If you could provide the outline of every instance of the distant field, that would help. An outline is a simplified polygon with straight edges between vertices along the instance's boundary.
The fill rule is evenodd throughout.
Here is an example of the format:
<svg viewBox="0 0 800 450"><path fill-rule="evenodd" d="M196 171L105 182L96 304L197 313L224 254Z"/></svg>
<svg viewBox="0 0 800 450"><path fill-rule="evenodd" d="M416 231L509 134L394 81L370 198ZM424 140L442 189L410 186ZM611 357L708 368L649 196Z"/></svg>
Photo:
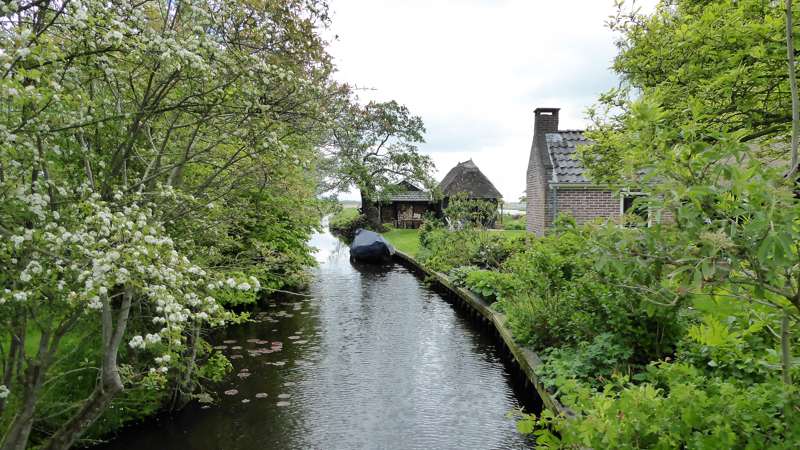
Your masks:
<svg viewBox="0 0 800 450"><path fill-rule="evenodd" d="M342 205L342 207L347 209L354 208L359 208L361 205L359 201L342 201L338 202Z"/></svg>

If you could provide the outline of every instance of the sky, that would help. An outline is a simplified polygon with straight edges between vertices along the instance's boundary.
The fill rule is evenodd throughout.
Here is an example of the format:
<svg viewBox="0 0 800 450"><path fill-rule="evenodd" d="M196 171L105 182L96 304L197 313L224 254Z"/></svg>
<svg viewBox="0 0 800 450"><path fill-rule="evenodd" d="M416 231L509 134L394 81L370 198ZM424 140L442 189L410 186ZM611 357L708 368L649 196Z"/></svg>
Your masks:
<svg viewBox="0 0 800 450"><path fill-rule="evenodd" d="M585 129L585 112L602 92L617 85L618 79L610 68L616 52L615 35L606 26L607 19L616 11L612 0L329 0L332 15L330 51L338 68L336 78L362 88L358 96L363 100L397 100L423 119L427 132L420 150L431 156L436 165L438 182L457 163L471 158L500 191L506 201L516 201L524 194L526 169L533 136L533 110L538 107L560 107L560 129ZM640 0L636 3L648 12L657 0ZM352 192L341 195L341 199L358 199Z"/></svg>

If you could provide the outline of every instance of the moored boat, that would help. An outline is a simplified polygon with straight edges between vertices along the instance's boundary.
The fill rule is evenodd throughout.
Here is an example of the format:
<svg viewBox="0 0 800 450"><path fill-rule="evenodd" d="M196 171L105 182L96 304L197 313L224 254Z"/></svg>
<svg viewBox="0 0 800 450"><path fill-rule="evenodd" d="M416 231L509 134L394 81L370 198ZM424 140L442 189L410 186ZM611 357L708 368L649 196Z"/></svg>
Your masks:
<svg viewBox="0 0 800 450"><path fill-rule="evenodd" d="M361 229L357 229L350 247L350 255L352 259L361 262L379 263L388 261L394 255L395 251L394 247L381 235L372 231Z"/></svg>

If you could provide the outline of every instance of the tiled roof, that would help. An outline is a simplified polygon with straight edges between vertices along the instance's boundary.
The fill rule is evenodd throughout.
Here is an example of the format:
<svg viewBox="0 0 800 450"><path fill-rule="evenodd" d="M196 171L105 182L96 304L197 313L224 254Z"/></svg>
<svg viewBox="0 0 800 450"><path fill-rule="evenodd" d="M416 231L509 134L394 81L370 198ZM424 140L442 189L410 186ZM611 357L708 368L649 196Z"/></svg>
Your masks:
<svg viewBox="0 0 800 450"><path fill-rule="evenodd" d="M576 151L578 146L592 143L584 136L583 131L575 130L567 130L546 134L547 149L553 163L554 174L558 183L591 183L585 176L585 169L581 163L576 158Z"/></svg>
<svg viewBox="0 0 800 450"><path fill-rule="evenodd" d="M390 196L389 201L394 202L427 202L432 201L432 198L430 192L422 191L406 191L404 192L399 192L395 193Z"/></svg>

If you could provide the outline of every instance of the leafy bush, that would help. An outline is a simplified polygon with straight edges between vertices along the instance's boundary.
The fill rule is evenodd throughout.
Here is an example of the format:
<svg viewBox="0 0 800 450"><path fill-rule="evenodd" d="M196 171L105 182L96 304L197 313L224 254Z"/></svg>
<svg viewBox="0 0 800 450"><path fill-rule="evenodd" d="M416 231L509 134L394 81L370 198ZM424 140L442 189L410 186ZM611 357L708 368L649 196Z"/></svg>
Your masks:
<svg viewBox="0 0 800 450"><path fill-rule="evenodd" d="M543 364L540 376L546 386L556 387L560 378L575 379L597 388L601 387L616 374L629 374L631 368L629 363L634 350L625 343L618 336L611 333L603 333L598 335L590 342L582 342L576 347L552 348L543 355Z"/></svg>
<svg viewBox="0 0 800 450"><path fill-rule="evenodd" d="M479 295L488 301L492 302L512 296L518 287L518 283L512 274L494 271L482 270L474 270L466 274L464 282L467 288Z"/></svg>
<svg viewBox="0 0 800 450"><path fill-rule="evenodd" d="M526 230L526 215L518 216L513 216L509 214L503 214L502 219L502 228L506 230Z"/></svg>
<svg viewBox="0 0 800 450"><path fill-rule="evenodd" d="M420 258L425 265L434 270L446 273L456 267L473 265L483 269L495 269L500 267L507 258L524 248L524 239L509 237L498 233L480 230L467 229L458 231L449 231L442 229L433 229L425 234L425 251L420 253Z"/></svg>
<svg viewBox="0 0 800 450"><path fill-rule="evenodd" d="M447 275L451 282L456 286L463 287L467 287L466 279L470 272L478 270L482 270L475 266L460 266L462 267L457 267L450 270Z"/></svg>
<svg viewBox="0 0 800 450"><path fill-rule="evenodd" d="M648 367L648 375L658 383L646 382L639 385L630 384L628 377L620 377L600 392L575 383L565 388L564 402L579 414L573 422L545 411L540 418L529 416L518 425L519 430L538 433L537 444L543 448L593 448L614 449L647 448L665 449L680 448L705 449L777 449L796 448L800 440L800 414L790 409L785 415L787 402L797 402L797 387L783 387L776 379L761 383L751 384L704 376L694 367L683 364L661 363Z"/></svg>
<svg viewBox="0 0 800 450"><path fill-rule="evenodd" d="M682 334L682 321L678 320L678 308L654 305L643 291L630 289L626 286L640 283L625 279L629 274L621 274L598 267L591 252L597 245L595 227L562 227L556 234L537 240L525 251L512 255L503 265L503 270L515 277L520 294L505 298L499 306L508 316L509 324L516 339L539 350L557 346L574 346L582 342L590 342L601 333L612 333L624 341L625 346L634 350L630 362L642 364L672 354L677 341Z"/></svg>
<svg viewBox="0 0 800 450"><path fill-rule="evenodd" d="M431 233L436 230L440 230L444 229L444 223L437 217L430 213L426 213L422 224L419 229L419 237L420 245L424 247L429 247L431 244Z"/></svg>
<svg viewBox="0 0 800 450"><path fill-rule="evenodd" d="M487 228L492 226L496 220L498 215L498 207L496 203L487 200L469 199L466 193L459 193L450 197L448 205L444 210L444 214L448 223L452 229L459 230L467 228Z"/></svg>
<svg viewBox="0 0 800 450"><path fill-rule="evenodd" d="M353 208L344 208L330 219L329 226L331 232L340 236L341 236L347 240L352 240L355 235L355 231L360 228L368 228L368 222L366 216L359 213L357 209Z"/></svg>
<svg viewBox="0 0 800 450"><path fill-rule="evenodd" d="M705 312L700 322L690 326L686 335L678 344L676 358L678 362L689 363L708 376L723 377L749 383L762 383L775 376L780 369L780 355L775 346L774 337L770 335L769 328L780 329L779 319L765 315L754 320L746 320L745 311L739 311L725 317L724 322ZM800 375L800 367L794 364L793 379ZM789 348L795 348L800 341L796 335Z"/></svg>

